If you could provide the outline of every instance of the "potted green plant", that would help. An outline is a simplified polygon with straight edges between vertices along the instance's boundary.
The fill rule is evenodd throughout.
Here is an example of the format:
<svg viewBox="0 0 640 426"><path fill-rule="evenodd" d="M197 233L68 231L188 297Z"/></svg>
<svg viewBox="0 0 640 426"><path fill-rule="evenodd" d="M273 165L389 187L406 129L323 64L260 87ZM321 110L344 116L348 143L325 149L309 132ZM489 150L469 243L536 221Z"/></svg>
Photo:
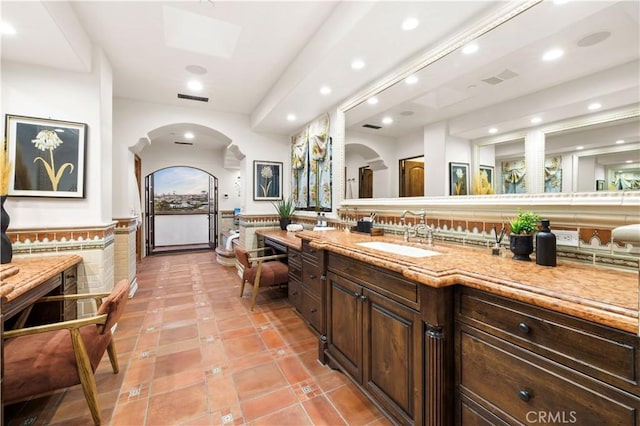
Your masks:
<svg viewBox="0 0 640 426"><path fill-rule="evenodd" d="M510 223L510 250L514 253L513 260L520 260L529 261L531 260L529 256L533 251L533 238L535 233L538 229L538 223L540 219L539 215L529 211L518 210L518 214Z"/></svg>
<svg viewBox="0 0 640 426"><path fill-rule="evenodd" d="M291 223L291 217L295 210L295 203L293 198L283 198L283 199L273 203L279 217L280 227L282 230L286 230L287 225Z"/></svg>

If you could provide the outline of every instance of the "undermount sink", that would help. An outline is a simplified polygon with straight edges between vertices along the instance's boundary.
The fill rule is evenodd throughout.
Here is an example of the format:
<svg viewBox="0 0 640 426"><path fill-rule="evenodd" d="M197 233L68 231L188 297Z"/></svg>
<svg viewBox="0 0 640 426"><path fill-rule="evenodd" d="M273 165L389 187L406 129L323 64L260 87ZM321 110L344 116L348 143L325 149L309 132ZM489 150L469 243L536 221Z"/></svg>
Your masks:
<svg viewBox="0 0 640 426"><path fill-rule="evenodd" d="M371 242L367 242L355 243L358 245L368 248L381 251L399 255L417 258L438 255L441 253L412 246L383 242L373 241Z"/></svg>

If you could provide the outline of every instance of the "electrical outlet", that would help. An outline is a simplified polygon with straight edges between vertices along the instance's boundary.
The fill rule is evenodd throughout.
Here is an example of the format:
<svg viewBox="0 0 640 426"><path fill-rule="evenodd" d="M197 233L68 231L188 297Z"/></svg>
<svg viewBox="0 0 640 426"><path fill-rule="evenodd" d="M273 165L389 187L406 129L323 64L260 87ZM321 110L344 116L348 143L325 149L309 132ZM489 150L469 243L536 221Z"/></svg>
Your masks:
<svg viewBox="0 0 640 426"><path fill-rule="evenodd" d="M579 246L578 231L556 230L552 230L556 237L557 245L577 247Z"/></svg>

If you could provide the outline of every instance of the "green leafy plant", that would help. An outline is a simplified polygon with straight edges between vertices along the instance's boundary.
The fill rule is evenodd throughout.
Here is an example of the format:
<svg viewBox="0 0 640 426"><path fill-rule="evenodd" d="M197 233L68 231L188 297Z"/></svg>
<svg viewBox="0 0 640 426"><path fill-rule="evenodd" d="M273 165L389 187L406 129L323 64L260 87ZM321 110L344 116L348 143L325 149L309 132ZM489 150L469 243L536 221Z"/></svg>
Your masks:
<svg viewBox="0 0 640 426"><path fill-rule="evenodd" d="M540 216L530 211L526 211L518 210L518 214L510 223L511 233L517 235L525 235L533 233L539 229L537 223L540 219Z"/></svg>
<svg viewBox="0 0 640 426"><path fill-rule="evenodd" d="M276 210L280 218L288 218L292 216L295 210L295 203L293 198L283 198L283 199L276 202L272 203Z"/></svg>

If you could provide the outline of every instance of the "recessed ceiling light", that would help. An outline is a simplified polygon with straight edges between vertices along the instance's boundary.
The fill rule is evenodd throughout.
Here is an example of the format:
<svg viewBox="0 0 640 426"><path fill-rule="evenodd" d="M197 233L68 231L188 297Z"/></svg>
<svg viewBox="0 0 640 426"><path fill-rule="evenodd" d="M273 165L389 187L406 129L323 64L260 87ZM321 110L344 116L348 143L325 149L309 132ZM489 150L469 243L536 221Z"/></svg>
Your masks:
<svg viewBox="0 0 640 426"><path fill-rule="evenodd" d="M588 109L593 111L594 110L600 109L603 106L599 103L595 102L588 105Z"/></svg>
<svg viewBox="0 0 640 426"><path fill-rule="evenodd" d="M287 118L288 121L295 121L297 117L293 114L288 114L286 118Z"/></svg>
<svg viewBox="0 0 640 426"><path fill-rule="evenodd" d="M207 73L207 69L199 65L189 65L184 68L188 71L193 74L202 75Z"/></svg>
<svg viewBox="0 0 640 426"><path fill-rule="evenodd" d="M577 145L576 150L583 150L584 148L584 146L578 146Z"/></svg>
<svg viewBox="0 0 640 426"><path fill-rule="evenodd" d="M625 141L621 139L619 140L618 140L614 143L619 144L624 144L625 142Z"/></svg>
<svg viewBox="0 0 640 426"><path fill-rule="evenodd" d="M626 160L625 163L629 164L633 162L633 160Z"/></svg>
<svg viewBox="0 0 640 426"><path fill-rule="evenodd" d="M542 118L538 117L534 117L532 118L531 118L530 122L533 124L537 124L541 122L542 122Z"/></svg>
<svg viewBox="0 0 640 426"><path fill-rule="evenodd" d="M328 86L322 86L320 89L320 93L324 95L327 95L331 93L331 88Z"/></svg>
<svg viewBox="0 0 640 426"><path fill-rule="evenodd" d="M378 98L374 97L372 97L367 100L367 104L374 105L378 103Z"/></svg>
<svg viewBox="0 0 640 426"><path fill-rule="evenodd" d="M487 131L491 134L494 134L498 132L498 129L496 128L491 128Z"/></svg>
<svg viewBox="0 0 640 426"><path fill-rule="evenodd" d="M419 20L411 17L412 18L408 18L403 21L401 26L403 30L408 31L415 29L419 24Z"/></svg>
<svg viewBox="0 0 640 426"><path fill-rule="evenodd" d="M15 35L16 31L14 27L10 24L4 21L3 21L1 22L0 23L0 33L4 35Z"/></svg>
<svg viewBox="0 0 640 426"><path fill-rule="evenodd" d="M465 54L469 54L477 52L479 50L479 46L475 43L469 43L462 48L462 53Z"/></svg>
<svg viewBox="0 0 640 426"><path fill-rule="evenodd" d="M385 118L381 118L383 119L381 120L383 124L389 124L393 123L393 119L390 117L383 117Z"/></svg>
<svg viewBox="0 0 640 426"><path fill-rule="evenodd" d="M418 77L414 75L411 75L405 79L405 83L410 84L408 85L414 84L418 82Z"/></svg>
<svg viewBox="0 0 640 426"><path fill-rule="evenodd" d="M360 59L355 59L351 64L351 68L355 70L359 70L365 67L365 63L364 61Z"/></svg>
<svg viewBox="0 0 640 426"><path fill-rule="evenodd" d="M543 61L552 61L557 59L563 56L564 55L564 51L563 50L558 48L554 48L544 53L543 57L542 58Z"/></svg>
<svg viewBox="0 0 640 426"><path fill-rule="evenodd" d="M187 139L192 139L194 138L194 134L191 132L188 132L184 133L184 138Z"/></svg>
<svg viewBox="0 0 640 426"><path fill-rule="evenodd" d="M202 90L203 86L201 82L194 80L192 80L187 83L187 87L191 90L195 91L199 91Z"/></svg>

